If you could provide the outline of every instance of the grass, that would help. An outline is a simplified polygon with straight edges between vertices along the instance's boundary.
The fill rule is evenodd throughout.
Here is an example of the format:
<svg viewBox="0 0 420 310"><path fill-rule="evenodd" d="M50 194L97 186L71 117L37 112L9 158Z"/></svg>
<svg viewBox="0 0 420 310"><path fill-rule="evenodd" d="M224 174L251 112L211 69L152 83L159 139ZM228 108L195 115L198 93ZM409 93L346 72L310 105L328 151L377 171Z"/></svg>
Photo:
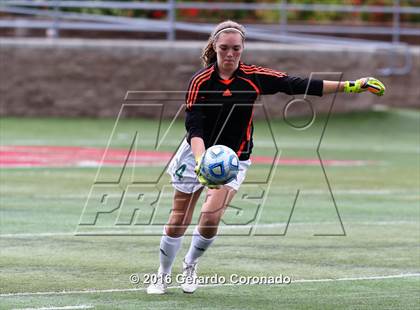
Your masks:
<svg viewBox="0 0 420 310"><path fill-rule="evenodd" d="M234 207L225 214L224 222L240 224L251 221L260 210L258 233L272 236L243 236L244 229L233 229L222 224L221 235L200 262L199 275L221 275L227 278L234 273L246 276L288 275L293 279L290 285L250 285L205 287L191 295L182 294L178 288L171 289L167 296L146 296L143 283L130 284L129 275L155 272L157 265L159 236L74 236L83 208L97 172L97 168L7 168L1 170L1 182L0 295L0 309L85 305L100 309L322 309L419 309L420 276L411 277L325 282L292 282L302 279L336 279L420 273L420 148L420 112L411 110L395 110L386 112L359 113L331 117L322 141L319 154L324 159L361 160L371 163L364 166L324 166L346 232L345 236L314 236L318 234L339 235L343 233L321 166L277 166L269 192L266 184L254 185L256 181L265 180L270 172L268 165L253 165L248 174L247 181L232 203ZM27 119L5 118L0 121L0 140L2 145L68 145L105 148L114 123L112 119ZM307 131L295 131L277 119L271 122L275 140L283 157L317 158L316 150L326 119L320 117ZM117 128L110 146L125 148L132 142L133 132L138 131L140 136L140 148L153 149L156 124L154 120L126 119ZM255 122L255 155L268 155L275 153L268 126L263 122ZM183 123L176 121L161 150L174 150L184 133ZM156 224L165 222L171 201L171 188L167 187L156 216ZM139 289L135 291L18 295L14 293L81 291L93 289ZM152 178L160 172L159 168L144 168L136 172L139 177ZM174 268L175 273L180 272L181 261L191 238L187 236ZM116 213L100 216L98 226L115 222ZM113 178L121 171L117 168L103 170L106 177ZM157 187L169 186L169 178L164 174ZM258 209L261 199L263 192L267 197L262 208ZM123 179L123 184L131 184L128 173ZM301 193L291 213L297 190ZM284 236L286 224L290 216L290 223ZM164 122L161 128L166 128L170 122ZM161 225L156 225L156 230L161 231ZM235 212L241 208L240 216Z"/></svg>

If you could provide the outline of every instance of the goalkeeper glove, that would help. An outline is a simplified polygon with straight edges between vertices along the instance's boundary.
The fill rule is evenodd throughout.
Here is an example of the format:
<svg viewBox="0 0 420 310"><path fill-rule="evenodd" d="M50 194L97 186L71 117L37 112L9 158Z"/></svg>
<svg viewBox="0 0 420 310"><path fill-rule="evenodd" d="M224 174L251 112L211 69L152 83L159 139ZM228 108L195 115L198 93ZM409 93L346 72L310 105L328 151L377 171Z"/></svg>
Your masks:
<svg viewBox="0 0 420 310"><path fill-rule="evenodd" d="M366 91L368 91L378 96L380 96L384 95L385 89L386 89L383 83L378 80L378 79L371 77L364 77L366 78L362 78L355 81L346 81L344 85L344 92L347 93L360 93Z"/></svg>
<svg viewBox="0 0 420 310"><path fill-rule="evenodd" d="M197 176L198 181L203 185L206 186L211 189L219 189L220 187L221 186L209 183L207 179L201 174L200 169L201 171L201 166L203 155L199 156L195 157L196 165L194 170Z"/></svg>

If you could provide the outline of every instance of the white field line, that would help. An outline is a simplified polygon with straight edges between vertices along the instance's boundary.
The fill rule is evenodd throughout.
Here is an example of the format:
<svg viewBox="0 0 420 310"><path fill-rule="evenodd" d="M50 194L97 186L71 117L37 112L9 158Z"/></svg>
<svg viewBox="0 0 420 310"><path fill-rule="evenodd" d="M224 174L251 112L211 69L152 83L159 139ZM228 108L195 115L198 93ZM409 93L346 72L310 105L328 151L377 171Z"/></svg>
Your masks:
<svg viewBox="0 0 420 310"><path fill-rule="evenodd" d="M28 233L4 234L0 234L0 238L5 238L24 237L53 237L58 236L56 237L65 236L73 236L74 234L75 233L67 232L49 232L47 233Z"/></svg>
<svg viewBox="0 0 420 310"><path fill-rule="evenodd" d="M142 291L146 290L145 286L140 288L112 289L104 289L100 290L90 289L86 290L64 291L35 292L6 293L0 294L0 297L34 296L51 295L83 294L108 293L129 292ZM360 277L333 278L321 279L302 279L292 280L290 284L299 283L316 283L346 281L358 281L373 280L394 279L399 278L420 277L420 273L406 273L408 274L387 275ZM200 285L200 287L211 287L232 286L255 285L262 285L260 284L252 282L248 284L236 283L214 284ZM176 289L181 288L181 286L171 286L167 289ZM278 284L262 284L265 285L280 285Z"/></svg>
<svg viewBox="0 0 420 310"><path fill-rule="evenodd" d="M151 231L129 230L125 229L117 230L98 230L96 233L94 230L88 231L64 232L55 232L33 233L20 233L0 234L0 238L28 238L51 237L79 236L76 234L85 234L82 236L88 236L90 235L95 236L95 234L105 235L113 235L117 236L120 234L124 236L131 234L139 234L149 232L151 233L156 232L156 236L160 234L163 226L154 225L156 231L150 230ZM346 225L374 225L378 226L395 225L415 224L420 225L420 221L414 221L401 220L399 221L375 221L347 222L343 223ZM257 228L270 228L283 227L287 225L285 221L284 223L270 223L254 225L238 225L220 226L219 228L224 230L229 229L235 230L238 229L249 229L253 227ZM336 222L321 222L317 223L313 222L290 222L288 227L295 226L322 225L333 225L338 223Z"/></svg>
<svg viewBox="0 0 420 310"><path fill-rule="evenodd" d="M333 195L364 195L368 196L373 195L420 195L420 191L403 189L333 189ZM46 195L31 195L28 199L73 199L85 199L89 197L88 193L84 194L68 194ZM279 188L272 188L268 196L277 196L287 194L291 194L295 195L298 187L290 188L286 188L283 187ZM318 189L307 189L303 188L299 190L301 195L330 195L330 192L328 190ZM173 197L173 192L172 187L169 183L166 187L170 187L171 192L164 192L159 196L165 198L169 198ZM9 188L5 187L3 188L6 190ZM252 183L248 183L250 184L245 185L252 185Z"/></svg>
<svg viewBox="0 0 420 310"><path fill-rule="evenodd" d="M86 305L78 305L76 306L54 306L50 307L32 308L16 308L11 310L64 310L83 309L92 309L93 307L94 306Z"/></svg>

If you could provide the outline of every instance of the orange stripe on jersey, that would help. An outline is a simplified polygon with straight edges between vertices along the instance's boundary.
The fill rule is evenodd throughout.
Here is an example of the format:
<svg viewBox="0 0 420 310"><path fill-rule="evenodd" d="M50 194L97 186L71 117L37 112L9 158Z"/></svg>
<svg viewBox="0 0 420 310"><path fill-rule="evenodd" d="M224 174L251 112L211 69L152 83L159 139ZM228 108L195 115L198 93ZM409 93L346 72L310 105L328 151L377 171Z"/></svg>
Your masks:
<svg viewBox="0 0 420 310"><path fill-rule="evenodd" d="M210 68L206 70L194 77L190 84L187 100L187 105L192 105L192 100L194 92L194 89L196 89L196 84L199 82L200 78L212 71L214 70L212 66L211 68Z"/></svg>
<svg viewBox="0 0 420 310"><path fill-rule="evenodd" d="M194 96L194 89L196 88L196 84L200 81L200 79L211 71L212 71L212 68L208 68L210 69L207 69L201 73L194 77L190 84L188 96L187 101L187 105L191 105L192 103L192 99Z"/></svg>
<svg viewBox="0 0 420 310"><path fill-rule="evenodd" d="M255 71L247 72L243 71L247 74L254 74L263 75L276 77L279 78L284 76L282 76L277 74L265 72L259 71Z"/></svg>
<svg viewBox="0 0 420 310"><path fill-rule="evenodd" d="M191 100L191 94L192 94L191 90L193 89L195 84L199 78L203 75L207 73L212 69L210 67L194 77L191 82L189 86L189 91L188 95L187 102Z"/></svg>
<svg viewBox="0 0 420 310"><path fill-rule="evenodd" d="M261 74L273 76L277 77L281 77L284 76L275 72L266 71L262 70L258 70L254 69L255 70L249 70L241 69L244 73L249 74Z"/></svg>
<svg viewBox="0 0 420 310"><path fill-rule="evenodd" d="M243 80L244 80L250 84L256 91L259 96L260 92L259 88L250 80L242 77L238 77Z"/></svg>
<svg viewBox="0 0 420 310"><path fill-rule="evenodd" d="M241 68L245 69L246 70L259 70L268 71L279 74L283 75L286 73L278 71L277 71L273 69L262 67L261 66L249 65L241 64Z"/></svg>
<svg viewBox="0 0 420 310"><path fill-rule="evenodd" d="M253 73L262 74L273 75L279 77L287 76L287 74L283 72L276 71L272 69L260 67L253 65L252 66L241 64L240 67L240 69L244 72L248 74Z"/></svg>
<svg viewBox="0 0 420 310"><path fill-rule="evenodd" d="M251 136L251 124L253 119L254 111L254 105L253 108L251 116L248 124L247 131L247 141L249 141Z"/></svg>
<svg viewBox="0 0 420 310"><path fill-rule="evenodd" d="M192 99L189 105L190 108L194 103L195 103L199 92L199 87L200 89L201 84L210 79L211 75L213 71L210 71L210 72L203 76L198 80L196 86L195 84L195 88L192 91Z"/></svg>
<svg viewBox="0 0 420 310"><path fill-rule="evenodd" d="M200 77L196 82L193 89L192 88L191 100L189 104L189 107L191 107L196 101L199 91L201 84L209 79L210 79L211 75L214 70L212 70L207 73L201 76Z"/></svg>
<svg viewBox="0 0 420 310"><path fill-rule="evenodd" d="M251 69L241 68L242 71L248 74L253 74L253 73L270 75L278 77L282 77L287 75L286 74L272 70L267 69L263 68L257 68Z"/></svg>
<svg viewBox="0 0 420 310"><path fill-rule="evenodd" d="M237 156L240 157L247 142L250 140L251 136L251 124L253 119L254 111L254 105L252 111L252 112L248 125L246 134L246 138L241 144L239 149L237 153Z"/></svg>
<svg viewBox="0 0 420 310"><path fill-rule="evenodd" d="M247 141L245 139L241 144L239 149L237 153L237 155L239 158L242 153L243 149L244 148Z"/></svg>

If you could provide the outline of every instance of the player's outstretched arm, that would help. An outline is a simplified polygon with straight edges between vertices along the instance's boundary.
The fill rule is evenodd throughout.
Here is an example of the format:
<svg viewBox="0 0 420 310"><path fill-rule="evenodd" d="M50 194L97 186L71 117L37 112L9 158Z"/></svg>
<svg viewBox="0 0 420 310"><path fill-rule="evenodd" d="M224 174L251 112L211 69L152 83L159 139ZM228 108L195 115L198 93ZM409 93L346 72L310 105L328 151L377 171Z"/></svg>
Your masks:
<svg viewBox="0 0 420 310"><path fill-rule="evenodd" d="M323 94L328 94L337 92L354 93L359 93L363 92L368 91L378 96L384 95L386 89L383 83L377 79L372 77L367 77L352 81L348 81L340 82L323 80Z"/></svg>

